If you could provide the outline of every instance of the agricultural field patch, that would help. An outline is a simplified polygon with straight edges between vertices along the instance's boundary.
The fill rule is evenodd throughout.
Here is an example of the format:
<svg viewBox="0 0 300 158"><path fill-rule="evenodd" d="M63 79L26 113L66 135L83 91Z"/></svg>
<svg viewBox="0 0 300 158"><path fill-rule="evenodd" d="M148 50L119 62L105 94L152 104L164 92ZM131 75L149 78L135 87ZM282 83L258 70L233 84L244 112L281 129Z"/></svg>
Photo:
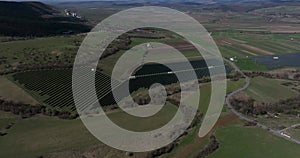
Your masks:
<svg viewBox="0 0 300 158"><path fill-rule="evenodd" d="M130 45L131 47L139 45L145 43L154 42L163 43L175 48L179 51L185 56L188 58L197 57L201 57L201 55L194 46L186 41L181 37L176 35L171 36L173 37L167 38L168 37L158 39L140 38L131 38L131 43Z"/></svg>
<svg viewBox="0 0 300 158"><path fill-rule="evenodd" d="M227 32L220 32L218 33L214 33L213 36L215 40L218 45L223 56L227 58L233 57L237 57L238 60L243 60L247 58L247 56L252 57L274 54L278 54L295 53L300 51L300 48L297 43L299 42L299 34L267 34L249 33Z"/></svg>
<svg viewBox="0 0 300 158"><path fill-rule="evenodd" d="M251 78L250 86L247 88L245 92L250 96L256 100L262 102L269 103L273 103L278 101L281 99L285 99L295 97L300 93L298 93L290 88L287 87L280 84L286 80L280 80L272 79L261 77L254 77L256 78Z"/></svg>
<svg viewBox="0 0 300 158"><path fill-rule="evenodd" d="M6 100L28 104L35 105L39 103L29 94L21 88L19 87L11 81L5 77L3 76L4 77L0 77L0 98Z"/></svg>
<svg viewBox="0 0 300 158"><path fill-rule="evenodd" d="M258 121L263 124L264 124L273 129L280 130L284 129L285 128L289 127L293 125L298 124L300 123L300 118L296 116L292 115L283 114L279 114L275 117L269 116L261 116L257 117L257 121Z"/></svg>
<svg viewBox="0 0 300 158"><path fill-rule="evenodd" d="M127 129L131 131L142 132L150 131L156 129L157 129L163 126L171 120L177 111L178 110L177 106L174 105L168 102L164 105L164 106L159 112L154 115L150 117L141 118L139 117L135 117L123 111L119 110L116 110L119 112L113 112L108 114L109 118L119 126L125 129Z"/></svg>
<svg viewBox="0 0 300 158"><path fill-rule="evenodd" d="M256 47L252 45L249 45L247 42L233 39L231 38L227 38L229 39L225 39L221 41L222 44L227 45L233 45L236 49L236 46L240 47L240 48L248 50L254 52L259 52L256 54L257 53L252 53L258 55L258 53L261 54L269 54L269 55L271 54L272 56L273 53L269 51ZM251 52L250 56L252 54Z"/></svg>
<svg viewBox="0 0 300 158"><path fill-rule="evenodd" d="M211 93L211 84L204 84L200 86L200 99L199 108L200 112L204 113L206 112L210 101ZM233 81L227 80L227 94L242 87L244 84L245 80L244 79L240 79L237 81Z"/></svg>
<svg viewBox="0 0 300 158"><path fill-rule="evenodd" d="M260 71L264 71L268 70L265 65L260 64L252 60L252 59L247 58L245 59L238 59L236 62L236 66L237 64L239 68L243 70L251 70Z"/></svg>
<svg viewBox="0 0 300 158"><path fill-rule="evenodd" d="M21 153L24 158L43 156L53 156L59 157L66 156L68 157L74 154L78 154L78 156L83 153L92 154L96 148L102 152L96 154L101 157L106 155L106 152L110 153L116 157L125 157L125 152L121 152L105 145L99 142L96 138L92 136L82 123L80 119L70 120L62 120L54 117L40 116L39 115L26 119L17 119L19 117L10 113L0 112L1 115L0 120L0 127L4 127L11 122L15 123L12 128L7 131L8 134L0 137L0 146L3 152L0 153L0 157L18 157ZM171 116L177 111L177 107L168 103L164 109L155 116L137 121L137 119L128 118L121 110L117 110L106 113L111 120L125 128L132 129L139 131L144 131L161 126L172 117ZM148 126L151 121L151 127ZM19 140L17 144L15 139Z"/></svg>
<svg viewBox="0 0 300 158"><path fill-rule="evenodd" d="M21 120L21 117L16 115L14 115L9 112L0 111L0 132L4 132L8 133L11 128L10 126L9 128L7 127L11 125L14 124L20 120Z"/></svg>
<svg viewBox="0 0 300 158"><path fill-rule="evenodd" d="M81 42L83 39L83 35L73 35L75 36L59 37L37 38L33 39L5 42L0 42L0 70L6 68L15 67L19 65L38 65L42 64L46 65L47 64L56 62L65 63L73 63L76 54Z"/></svg>
<svg viewBox="0 0 300 158"><path fill-rule="evenodd" d="M66 150L77 149L85 148L91 145L97 145L98 141L89 133L83 125L80 120L63 120L52 117L37 116L28 119L22 120L15 122L14 126L9 130L7 135L0 137L1 157L19 157L20 154L24 158L29 157L36 157L50 153L55 152ZM18 142L14 141L18 139Z"/></svg>
<svg viewBox="0 0 300 158"><path fill-rule="evenodd" d="M216 131L216 136L219 143L219 149L212 154L208 156L209 158L230 157L242 157L246 158L261 157L262 152L265 158L279 158L284 157L297 158L300 153L298 144L287 141L284 139L271 134L266 130L261 129L257 127L244 127L242 121L237 121L233 122L229 125L218 127Z"/></svg>

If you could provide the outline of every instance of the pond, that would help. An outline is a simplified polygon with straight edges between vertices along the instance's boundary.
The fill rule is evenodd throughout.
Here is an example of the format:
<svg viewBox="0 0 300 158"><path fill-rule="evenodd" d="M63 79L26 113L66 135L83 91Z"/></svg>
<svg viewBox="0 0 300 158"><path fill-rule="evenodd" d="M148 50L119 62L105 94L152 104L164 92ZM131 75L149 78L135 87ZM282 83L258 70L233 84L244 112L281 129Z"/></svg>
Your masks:
<svg viewBox="0 0 300 158"><path fill-rule="evenodd" d="M255 57L251 58L256 62L260 64L264 65L269 69L275 69L285 67L296 67L300 66L300 53L291 53L287 54L271 55L268 55Z"/></svg>

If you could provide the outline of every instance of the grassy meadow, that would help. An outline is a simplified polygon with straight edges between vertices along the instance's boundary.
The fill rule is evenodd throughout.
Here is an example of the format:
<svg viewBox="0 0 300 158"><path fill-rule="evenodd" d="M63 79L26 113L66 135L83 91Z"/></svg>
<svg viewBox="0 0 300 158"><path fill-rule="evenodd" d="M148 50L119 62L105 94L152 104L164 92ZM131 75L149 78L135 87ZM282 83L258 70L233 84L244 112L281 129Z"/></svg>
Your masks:
<svg viewBox="0 0 300 158"><path fill-rule="evenodd" d="M28 93L5 77L0 77L0 96L2 99L15 101L28 104L35 105L39 103L29 94Z"/></svg>
<svg viewBox="0 0 300 158"><path fill-rule="evenodd" d="M283 157L296 158L300 155L299 146L300 145L287 141L284 139L271 134L267 131L256 127L244 127L242 121L233 122L229 125L219 127L216 131L216 136L220 144L220 148L208 157L209 158L232 157L241 157L246 158L261 157L262 155L266 158L281 158Z"/></svg>
<svg viewBox="0 0 300 158"><path fill-rule="evenodd" d="M67 62L72 63L74 59L81 42L84 36L80 35L75 35L73 36L61 36L42 38L37 38L25 40L12 41L8 42L0 42L0 67L2 70L6 68L13 67L23 64L34 65L53 63L58 61L63 62Z"/></svg>
<svg viewBox="0 0 300 158"><path fill-rule="evenodd" d="M272 79L261 77L254 77L256 78L251 78L250 86L247 88L245 92L250 96L256 100L262 102L266 102L273 103L278 101L281 99L285 99L293 97L295 97L299 94L297 92L288 87L287 87L280 84L286 81L282 80Z"/></svg>

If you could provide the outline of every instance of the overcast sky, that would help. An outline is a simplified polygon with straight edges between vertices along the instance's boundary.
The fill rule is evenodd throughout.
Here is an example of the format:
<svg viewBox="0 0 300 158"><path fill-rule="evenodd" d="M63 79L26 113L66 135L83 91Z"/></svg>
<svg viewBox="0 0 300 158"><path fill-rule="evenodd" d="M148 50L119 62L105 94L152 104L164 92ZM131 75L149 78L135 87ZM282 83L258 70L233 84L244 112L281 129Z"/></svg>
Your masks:
<svg viewBox="0 0 300 158"><path fill-rule="evenodd" d="M71 1L114 1L112 0L0 0L3 1L40 1L44 2L42 1L46 2L45 1L49 2L54 1L52 2L56 2ZM127 1L125 0L116 0L119 1Z"/></svg>
<svg viewBox="0 0 300 158"><path fill-rule="evenodd" d="M0 0L3 1L115 1L113 0ZM131 1L129 0L114 0L117 1Z"/></svg>

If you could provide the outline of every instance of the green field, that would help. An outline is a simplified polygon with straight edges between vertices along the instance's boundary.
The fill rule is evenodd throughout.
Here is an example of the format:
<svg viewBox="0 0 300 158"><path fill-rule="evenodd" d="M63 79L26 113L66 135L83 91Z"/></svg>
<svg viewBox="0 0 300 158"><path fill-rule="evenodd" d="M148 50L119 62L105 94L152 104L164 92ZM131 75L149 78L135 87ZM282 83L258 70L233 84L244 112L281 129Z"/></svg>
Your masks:
<svg viewBox="0 0 300 158"><path fill-rule="evenodd" d="M19 157L20 154L23 157L37 157L37 156L56 151L61 151L71 149L78 149L91 145L96 144L97 142L81 123L81 120L72 120L70 121L58 119L53 117L49 117L39 116L23 120L24 119L18 119L18 116L2 112L1 111L0 120L5 120L7 124L11 122L16 123L13 127L6 132L8 133L6 136L0 137L0 146L1 148L0 157ZM10 120L6 119L9 115Z"/></svg>
<svg viewBox="0 0 300 158"><path fill-rule="evenodd" d="M21 119L20 117L12 114L8 112L0 111L0 115L1 113L0 118L1 118L0 121L0 131L5 129L6 126L10 123L16 122L17 121Z"/></svg>
<svg viewBox="0 0 300 158"><path fill-rule="evenodd" d="M76 54L82 40L84 36L80 35L72 36L62 37L64 36L58 37L38 38L27 40L23 40L7 42L0 42L0 57L1 59L0 70L9 67L13 67L22 64L37 65L42 64L46 64L55 62L68 63L73 63Z"/></svg>
<svg viewBox="0 0 300 158"><path fill-rule="evenodd" d="M21 88L16 85L5 77L0 77L0 98L7 100L11 100L17 102L29 104L34 105L38 104L38 103L34 98Z"/></svg>
<svg viewBox="0 0 300 158"><path fill-rule="evenodd" d="M204 85L200 86L200 99L199 108L200 112L206 113L205 112L207 111L208 105L210 101L211 93L211 85L209 84L202 84ZM240 88L244 85L245 80L244 79L240 79L237 81L233 81L227 80L227 93L229 93Z"/></svg>
<svg viewBox="0 0 300 158"><path fill-rule="evenodd" d="M261 64L257 63L254 61L250 59L239 59L236 63L236 65L238 65L240 69L245 70L250 70L261 71L265 71L267 70L266 66L265 66Z"/></svg>
<svg viewBox="0 0 300 158"><path fill-rule="evenodd" d="M269 127L273 129L281 130L284 127L289 127L293 125L298 124L300 123L300 118L292 115L282 114L281 114L276 117L278 118L273 117L259 116L257 117L257 121L258 121L263 124L268 126Z"/></svg>
<svg viewBox="0 0 300 158"><path fill-rule="evenodd" d="M285 86L281 85L282 82L284 82L284 80L280 80L272 79L261 77L256 77L251 79L250 85L246 90L245 92L250 96L256 100L262 102L267 102L271 103L279 101L281 99L285 99L297 96L298 94L297 92Z"/></svg>
<svg viewBox="0 0 300 158"><path fill-rule="evenodd" d="M114 112L110 114L109 113L109 118L119 126L129 130L132 131L142 132L149 131L156 129L157 129L163 126L171 120L177 111L177 107L167 102L165 106L157 113L154 115L150 117L143 118L137 117L132 116L127 113L122 111Z"/></svg>
<svg viewBox="0 0 300 158"><path fill-rule="evenodd" d="M287 141L284 139L277 136L273 135L267 131L256 127L243 127L243 123L239 121L226 126L219 127L216 132L216 137L220 144L220 148L215 152L209 156L209 158L232 157L236 158L240 157L247 158L259 157L272 158L280 158L284 157L293 158L298 158L300 153L299 146L300 145Z"/></svg>
<svg viewBox="0 0 300 158"><path fill-rule="evenodd" d="M15 123L12 128L6 131L8 135L0 137L0 149L1 147L0 157L19 157L20 154L23 158L32 157L37 157L37 156L66 151L87 150L94 145L101 149L100 151L108 151L113 152L113 156L120 157L124 157L125 154L104 145L91 135L82 123L80 119L70 120L63 120L53 117L37 116L26 119L21 119L17 116L4 112L0 112L0 129L9 124L10 123ZM138 120L125 114L124 112L118 110L109 113L108 115L111 120L125 128L138 131L145 131L160 127L170 119L176 110L176 106L169 104L167 104L159 113L152 117ZM104 157L106 153L100 153Z"/></svg>
<svg viewBox="0 0 300 158"><path fill-rule="evenodd" d="M237 81L233 81L227 80L227 93L233 92L234 91L242 87L245 83L245 79L241 78Z"/></svg>

